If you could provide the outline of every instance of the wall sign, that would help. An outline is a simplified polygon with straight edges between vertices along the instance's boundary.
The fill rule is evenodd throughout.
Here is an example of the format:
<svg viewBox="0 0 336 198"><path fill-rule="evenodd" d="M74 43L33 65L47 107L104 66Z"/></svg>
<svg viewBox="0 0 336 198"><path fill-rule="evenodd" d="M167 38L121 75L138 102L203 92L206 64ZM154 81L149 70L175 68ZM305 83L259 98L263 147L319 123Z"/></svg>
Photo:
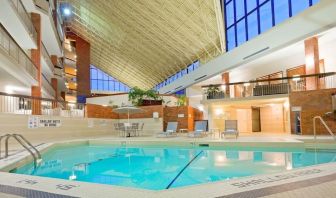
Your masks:
<svg viewBox="0 0 336 198"><path fill-rule="evenodd" d="M159 113L157 112L153 112L153 118L159 118Z"/></svg>
<svg viewBox="0 0 336 198"><path fill-rule="evenodd" d="M39 120L37 116L29 116L28 119L28 127L29 129L38 128L39 126Z"/></svg>
<svg viewBox="0 0 336 198"><path fill-rule="evenodd" d="M298 112L302 111L302 107L300 106L294 106L290 109L294 112Z"/></svg>
<svg viewBox="0 0 336 198"><path fill-rule="evenodd" d="M178 118L184 118L184 114L178 114Z"/></svg>
<svg viewBox="0 0 336 198"><path fill-rule="evenodd" d="M61 125L61 120L57 119L39 119L39 127L60 127Z"/></svg>

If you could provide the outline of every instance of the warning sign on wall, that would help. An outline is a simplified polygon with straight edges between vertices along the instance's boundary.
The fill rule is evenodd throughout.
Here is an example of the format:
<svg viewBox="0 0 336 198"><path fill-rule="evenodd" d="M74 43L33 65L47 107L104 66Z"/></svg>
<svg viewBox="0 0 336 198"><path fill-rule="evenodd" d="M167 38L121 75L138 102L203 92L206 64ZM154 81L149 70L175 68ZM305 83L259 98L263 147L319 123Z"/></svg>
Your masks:
<svg viewBox="0 0 336 198"><path fill-rule="evenodd" d="M39 119L39 127L60 127L61 125L61 120L57 119Z"/></svg>
<svg viewBox="0 0 336 198"><path fill-rule="evenodd" d="M39 126L39 121L38 117L34 116L29 116L28 121L28 127L29 129L38 128Z"/></svg>

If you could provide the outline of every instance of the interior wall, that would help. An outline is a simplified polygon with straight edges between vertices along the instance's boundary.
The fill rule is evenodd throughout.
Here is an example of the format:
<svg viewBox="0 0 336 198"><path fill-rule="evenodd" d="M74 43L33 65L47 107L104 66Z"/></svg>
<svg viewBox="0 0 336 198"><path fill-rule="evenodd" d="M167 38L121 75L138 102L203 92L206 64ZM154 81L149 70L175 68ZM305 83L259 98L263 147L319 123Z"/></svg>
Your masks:
<svg viewBox="0 0 336 198"><path fill-rule="evenodd" d="M114 123L119 123L127 122L127 119L106 119L84 118L73 118L59 117L53 116L52 118L48 116L38 116L39 118L48 119L58 119L62 122L60 127L52 127L42 128L28 129L28 115L4 114L0 114L0 136L9 133L14 133L21 134L34 144L47 143L47 142L64 141L78 139L96 138L103 137L113 137L118 136L118 132L114 128ZM144 123L144 129L140 134L146 136L151 136L158 132L161 132L163 127L163 122L162 118L152 119L154 118L142 118L140 119L132 119L132 122L136 123Z"/></svg>
<svg viewBox="0 0 336 198"><path fill-rule="evenodd" d="M291 108L295 107L301 109L301 127L302 135L313 135L313 116L320 116L324 117L325 113L332 111L332 100L331 95L336 93L336 89L326 89L324 90L317 90L302 92L294 92L290 93L289 100L290 100ZM336 131L336 121L333 119L324 118L327 124L331 129L332 131ZM317 134L322 134L326 135L329 134L319 121L317 121ZM291 111L291 130L295 132L295 123L294 112Z"/></svg>
<svg viewBox="0 0 336 198"><path fill-rule="evenodd" d="M58 141L87 138L93 137L112 136L116 135L116 133L112 127L112 123L114 120L91 119L81 118L73 118L59 117L53 116L52 119L57 119L61 120L61 126L59 127L38 128L32 129L28 129L28 121L29 115L6 114L2 113L0 115L0 136L9 133L16 133L21 134L29 140L36 144L57 141ZM40 118L49 119L52 117L46 116L37 116Z"/></svg>
<svg viewBox="0 0 336 198"><path fill-rule="evenodd" d="M241 132L249 133L252 132L252 110L250 109L236 109L237 114L238 126L238 130Z"/></svg>
<svg viewBox="0 0 336 198"><path fill-rule="evenodd" d="M260 108L261 129L262 132L273 132L271 133L278 132L284 132L286 131L285 126L285 121L283 104L271 104L273 105L268 105Z"/></svg>
<svg viewBox="0 0 336 198"><path fill-rule="evenodd" d="M242 66L230 71L230 81L233 82L245 81L253 79L276 72L280 71L284 71L284 75L286 75L286 71L287 69L305 64L305 60L304 47L303 42L294 45L283 49L270 55L268 55L259 60L253 61L250 63ZM325 68L325 72L336 72L336 55L335 57L336 49L336 39L335 34L336 30L332 30L328 33L327 33L319 38L319 56L320 60L324 60Z"/></svg>
<svg viewBox="0 0 336 198"><path fill-rule="evenodd" d="M336 72L336 38L335 36L336 30L333 30L325 36L321 37L319 40L319 55L320 59L324 59L325 71L326 72Z"/></svg>
<svg viewBox="0 0 336 198"><path fill-rule="evenodd" d="M230 82L238 82L251 80L280 71L285 71L289 68L305 64L304 46L300 44L296 44L295 49L286 48L277 53L266 56L260 60L254 61L250 63L237 68L230 71Z"/></svg>
<svg viewBox="0 0 336 198"><path fill-rule="evenodd" d="M168 121L169 122L178 122L177 130L184 129L188 129L188 131L193 131L194 129L194 124L195 120L203 120L203 112L200 111L190 106L182 106L180 107L165 107L164 110L164 115L163 120L164 124L163 128L166 129Z"/></svg>
<svg viewBox="0 0 336 198"><path fill-rule="evenodd" d="M247 107L235 107L220 105L212 105L211 108L210 122L211 124L210 128L217 128L223 131L225 127L225 120L238 120L238 130L242 133L252 133L252 109ZM288 106L284 105L284 103L276 103L271 105L261 105L260 110L261 132L280 133L290 132L289 121L289 115Z"/></svg>
<svg viewBox="0 0 336 198"><path fill-rule="evenodd" d="M213 124L212 128L217 128L221 130L222 131L224 131L225 127L225 120L237 120L238 122L238 130L243 133L248 133L252 132L252 113L251 109L240 109L229 107L220 108L216 107L212 116L213 118L212 122Z"/></svg>

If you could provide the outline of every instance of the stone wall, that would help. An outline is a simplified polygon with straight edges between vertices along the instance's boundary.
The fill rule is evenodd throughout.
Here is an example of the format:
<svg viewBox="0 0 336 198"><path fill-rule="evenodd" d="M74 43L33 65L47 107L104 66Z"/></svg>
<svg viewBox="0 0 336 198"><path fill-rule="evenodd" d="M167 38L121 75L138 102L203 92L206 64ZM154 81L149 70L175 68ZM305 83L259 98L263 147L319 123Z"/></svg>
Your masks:
<svg viewBox="0 0 336 198"><path fill-rule="evenodd" d="M313 135L313 116L324 116L324 114L332 110L331 94L336 93L336 89L326 89L324 90L317 90L301 92L292 92L289 97L291 107L301 107L301 129L303 135ZM324 128L320 122L317 122L317 134L328 134L326 129ZM331 119L326 119L328 126L331 127L332 131L336 133L336 121ZM294 130L295 124L294 112L291 111L291 130L293 134Z"/></svg>

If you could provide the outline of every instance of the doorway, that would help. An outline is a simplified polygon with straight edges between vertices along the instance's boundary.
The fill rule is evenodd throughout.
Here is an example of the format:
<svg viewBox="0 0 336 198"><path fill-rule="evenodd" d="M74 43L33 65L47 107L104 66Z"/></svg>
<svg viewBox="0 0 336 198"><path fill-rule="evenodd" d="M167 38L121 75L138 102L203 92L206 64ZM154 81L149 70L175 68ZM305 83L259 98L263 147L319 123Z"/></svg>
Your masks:
<svg viewBox="0 0 336 198"><path fill-rule="evenodd" d="M261 128L260 113L260 107L253 107L252 105L251 109L252 107L252 132L261 132Z"/></svg>
<svg viewBox="0 0 336 198"><path fill-rule="evenodd" d="M294 130L295 134L300 135L301 135L301 112L299 111L295 111L294 114L294 122L295 120L294 126Z"/></svg>

